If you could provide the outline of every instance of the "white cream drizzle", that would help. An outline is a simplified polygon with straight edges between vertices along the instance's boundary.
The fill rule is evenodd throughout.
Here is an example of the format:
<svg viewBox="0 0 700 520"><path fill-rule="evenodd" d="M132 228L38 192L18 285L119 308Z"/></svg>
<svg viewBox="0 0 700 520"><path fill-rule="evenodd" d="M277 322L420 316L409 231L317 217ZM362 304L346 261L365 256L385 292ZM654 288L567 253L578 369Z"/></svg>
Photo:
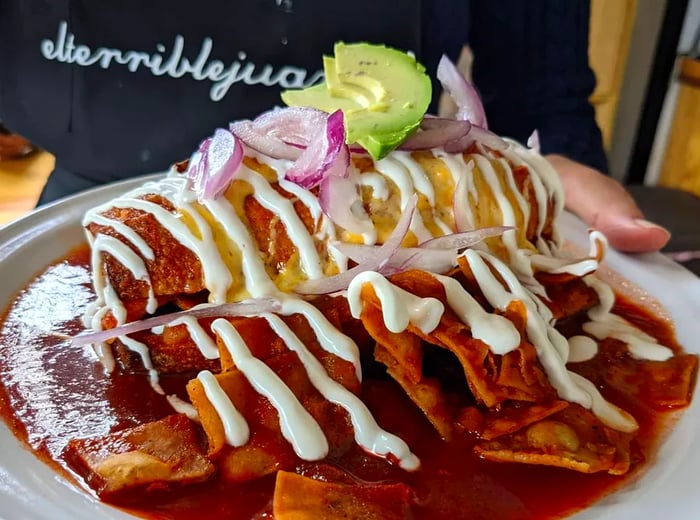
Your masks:
<svg viewBox="0 0 700 520"><path fill-rule="evenodd" d="M346 361L352 363L355 369L357 378L361 383L362 377L359 348L352 339L345 335L332 325L319 309L315 307L310 303L303 300L291 297L284 297L281 302L282 306L280 314L284 315L299 314L303 315L313 330L322 348L326 351L337 356Z"/></svg>
<svg viewBox="0 0 700 520"><path fill-rule="evenodd" d="M598 349L597 343L591 337L580 335L576 335L568 339L569 347L569 355L566 363L577 362L584 362L593 359L597 353Z"/></svg>
<svg viewBox="0 0 700 520"><path fill-rule="evenodd" d="M197 422L201 422L197 411L195 407L190 403L173 394L166 396L166 399L173 409L178 413L184 414L186 416L191 420Z"/></svg>
<svg viewBox="0 0 700 520"><path fill-rule="evenodd" d="M277 288L267 273L264 262L260 256L257 245L246 225L241 220L233 207L227 199L222 197L216 200L210 200L206 202L206 207L222 226L230 241L237 246L242 258L242 268L247 290L252 297L260 297L277 293Z"/></svg>
<svg viewBox="0 0 700 520"><path fill-rule="evenodd" d="M392 181L399 191L400 197L400 210L403 211L410 201L416 191L411 173L402 162L390 155L376 162L376 166L378 171L387 178ZM411 222L410 229L416 237L419 243L434 238L431 232L427 229L419 211L416 211Z"/></svg>
<svg viewBox="0 0 700 520"><path fill-rule="evenodd" d="M562 399L579 404L585 408L590 409L606 424L615 429L628 432L635 431L639 425L628 413L604 400L593 384L581 384L583 378L567 369L566 365L569 355L569 344L565 337L555 329L549 321L552 313L543 312L542 306L537 303L538 298L522 286L510 269L497 258L482 252L467 250L464 255L482 292L491 305L496 309L505 310L511 301L518 299L525 305L527 311L526 328L529 340L533 345L550 382ZM505 282L508 291L491 272L488 265L494 268Z"/></svg>
<svg viewBox="0 0 700 520"><path fill-rule="evenodd" d="M426 173L412 157L409 152L401 151L397 151L392 154L393 158L400 162L409 174L416 192L423 194L426 198L431 208L433 221L440 229L442 234L449 234L453 232L453 228L441 218L437 210L434 186Z"/></svg>
<svg viewBox="0 0 700 520"><path fill-rule="evenodd" d="M385 179L380 174L373 172L365 172L360 177L360 184L371 188L373 198L385 202L389 197L389 190Z"/></svg>
<svg viewBox="0 0 700 520"><path fill-rule="evenodd" d="M627 344L630 355L636 359L659 361L665 361L674 356L673 352L670 348L660 345L656 339L645 333L621 317L611 312L615 302L615 296L610 286L593 275L589 275L583 278L584 282L598 294L599 304L588 312L589 321L583 324L582 328L588 334L600 340L607 338L614 338Z"/></svg>
<svg viewBox="0 0 700 520"><path fill-rule="evenodd" d="M297 213L292 202L275 191L264 177L242 165L237 173L237 178L248 182L254 189L253 196L261 205L278 216L285 226L290 239L297 247L302 268L310 279L315 279L323 276L323 271L319 255L312 238L303 222Z"/></svg>
<svg viewBox="0 0 700 520"><path fill-rule="evenodd" d="M159 375L152 363L148 346L143 343L126 336L120 336L118 339L130 350L138 354L144 367L148 372L150 385L155 392L161 395L165 395L165 394L159 383Z"/></svg>
<svg viewBox="0 0 700 520"><path fill-rule="evenodd" d="M442 284L445 290L447 301L451 308L464 323L470 327L472 336L488 345L492 352L499 354L506 354L518 348L521 342L521 338L519 333L512 322L503 316L486 312L481 306L462 286L457 280L446 276L434 274L432 275Z"/></svg>
<svg viewBox="0 0 700 520"><path fill-rule="evenodd" d="M372 271L366 271L356 275L348 287L347 296L352 316L358 319L362 313L363 305L361 294L362 287L366 284L370 284L374 289L377 296L381 303L383 319L388 330L397 333L404 331L410 323L426 334L432 332L437 326L444 311L444 306L440 301L434 298L422 298L414 295L393 284L382 275Z"/></svg>
<svg viewBox="0 0 700 520"><path fill-rule="evenodd" d="M202 355L207 359L219 359L219 351L215 342L199 323L197 319L193 316L183 316L167 324L170 328L181 324L185 325L190 336L193 341L197 346Z"/></svg>
<svg viewBox="0 0 700 520"><path fill-rule="evenodd" d="M328 454L329 447L326 437L318 424L299 401L288 386L262 361L254 357L243 339L230 322L224 319L216 319L212 325L212 329L220 338L234 360L237 369L241 371L255 390L268 399L278 413L282 435L292 446L296 454L303 460L320 460Z"/></svg>
<svg viewBox="0 0 700 520"><path fill-rule="evenodd" d="M218 415L223 425L226 443L234 447L239 447L244 445L249 441L250 431L248 425L245 419L235 407L218 382L213 374L206 370L200 372L197 377L201 384L206 397Z"/></svg>
<svg viewBox="0 0 700 520"><path fill-rule="evenodd" d="M463 154L449 154L441 149L436 151L436 156L444 162L452 176L455 192L453 196L465 202L462 207L465 213L470 229L476 228L475 220L470 199L474 201L478 201L478 195L474 180L473 167L474 169L474 161L470 160L466 163Z"/></svg>
<svg viewBox="0 0 700 520"><path fill-rule="evenodd" d="M415 470L419 468L420 462L403 440L379 427L371 413L362 400L330 377L316 357L312 354L281 318L272 314L263 315L273 330L299 358L304 367L311 382L324 398L346 410L350 417L354 430L355 439L358 445L370 452L380 456L393 455L398 461L401 468L408 470Z"/></svg>

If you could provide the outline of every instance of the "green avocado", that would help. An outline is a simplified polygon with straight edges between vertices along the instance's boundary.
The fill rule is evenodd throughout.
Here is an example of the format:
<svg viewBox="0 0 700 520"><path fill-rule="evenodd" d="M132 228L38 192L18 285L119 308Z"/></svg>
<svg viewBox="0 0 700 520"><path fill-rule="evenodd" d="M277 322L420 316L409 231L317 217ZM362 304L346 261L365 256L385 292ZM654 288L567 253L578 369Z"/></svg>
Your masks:
<svg viewBox="0 0 700 520"><path fill-rule="evenodd" d="M380 159L403 142L420 124L431 100L431 83L422 65L416 62L415 58L403 52L384 46L364 43L348 44L340 42L335 45L335 57L324 57L325 83L302 90L283 92L282 99L289 106L310 106L329 112L341 109L344 114L348 143L359 143L376 159Z"/></svg>

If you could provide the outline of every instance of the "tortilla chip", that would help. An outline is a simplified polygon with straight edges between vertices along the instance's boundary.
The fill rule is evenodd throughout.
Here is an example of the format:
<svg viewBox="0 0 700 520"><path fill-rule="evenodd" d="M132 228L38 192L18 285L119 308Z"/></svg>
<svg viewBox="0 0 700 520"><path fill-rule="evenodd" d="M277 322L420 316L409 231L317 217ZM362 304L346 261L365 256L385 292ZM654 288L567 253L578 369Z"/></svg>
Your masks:
<svg viewBox="0 0 700 520"><path fill-rule="evenodd" d="M627 396L632 396L659 411L684 407L690 404L694 389L698 371L698 357L694 354L678 354L665 361L655 361L635 359L631 356L625 343L612 338L607 338L599 342L599 353L592 360L572 365L573 370L597 384L609 387Z"/></svg>
<svg viewBox="0 0 700 520"><path fill-rule="evenodd" d="M384 348L400 367L403 379L413 384L419 383L423 379L422 370L423 353L420 338L408 331L397 333L392 332L387 329L384 323L381 307L374 305L364 306L361 316L361 319L367 330L375 341Z"/></svg>
<svg viewBox="0 0 700 520"><path fill-rule="evenodd" d="M569 404L567 401L555 400L544 404L518 403L508 403L504 405L499 409L488 411L485 416L485 425L480 437L486 440L492 440L498 437L512 433L524 428L566 408Z"/></svg>
<svg viewBox="0 0 700 520"><path fill-rule="evenodd" d="M410 517L410 507L412 500L412 490L402 483L391 484L381 483L364 485L326 482L283 471L279 471L277 475L273 500L273 515L276 520L372 520L402 520Z"/></svg>
<svg viewBox="0 0 700 520"><path fill-rule="evenodd" d="M396 361L402 365L402 370L406 380L415 383L422 377L418 361L420 350L416 338L451 351L457 358L463 370L471 392L476 399L487 407L494 407L507 400L530 401L534 402L555 397L556 393L549 383L537 357L534 347L525 341L519 348L505 355L494 355L485 343L472 337L468 326L455 315L446 304L444 288L431 274L421 271L411 270L391 276L390 281L399 287L420 297L433 297L442 301L445 306L445 311L436 329L426 335L411 323L406 331L397 334L386 330L381 311L381 304L370 283L362 288L361 295L364 305L361 319L368 331L379 344L390 352ZM523 332L526 322L526 309L522 303L513 301L504 314Z"/></svg>
<svg viewBox="0 0 700 520"><path fill-rule="evenodd" d="M270 359L285 353L289 350L284 342L272 329L266 319L259 317L235 317L233 318L225 318L234 326L236 330L241 336L250 350L253 356L263 361ZM221 371L226 372L236 370L235 364L228 350L219 338L217 338L217 344L219 348L219 354L221 362Z"/></svg>
<svg viewBox="0 0 700 520"><path fill-rule="evenodd" d="M454 413L450 409L438 380L434 378L428 378L422 377L417 381L410 379L400 362L386 349L378 344L375 349L375 359L387 366L387 373L401 386L408 396L422 411L444 440L449 441L453 434Z"/></svg>
<svg viewBox="0 0 700 520"><path fill-rule="evenodd" d="M204 392L204 388L198 379L191 380L187 387L192 404L196 408L209 442L209 456L223 458L224 475L236 481L261 477L278 468L291 468L297 461L291 446L281 435L278 412L267 399L255 391L242 372L235 369L215 376L217 381L232 403L245 419L249 426L250 436L248 443L241 447L227 447L223 422ZM329 444L329 456L338 456L351 447L354 441L354 434L347 412L339 406L326 400L311 383L303 366L294 352L287 352L264 361L292 391L300 402L321 427Z"/></svg>
<svg viewBox="0 0 700 520"><path fill-rule="evenodd" d="M481 437L485 422L484 414L477 406L466 406L457 414L456 426L463 431L471 434L477 437Z"/></svg>
<svg viewBox="0 0 700 520"><path fill-rule="evenodd" d="M543 302L550 308L556 320L562 320L579 314L587 311L596 306L599 302L598 294L595 291L579 278L574 278L567 281L558 280L556 277L562 275L549 275L549 278L543 274L538 274L537 278L544 286L546 290L548 298L543 298Z"/></svg>
<svg viewBox="0 0 700 520"><path fill-rule="evenodd" d="M571 404L563 410L514 433L475 446L475 452L486 460L555 466L585 473L605 472L616 475L624 474L629 470L631 457L629 443L632 435L618 432L607 427L591 412L576 404Z"/></svg>
<svg viewBox="0 0 700 520"><path fill-rule="evenodd" d="M159 421L148 423L99 438L71 440L66 449L66 455L71 467L84 477L86 482L102 498L112 499L125 493L137 490L162 489L174 486L200 482L210 477L216 469L203 454L192 422L183 415L173 415Z"/></svg>
<svg viewBox="0 0 700 520"><path fill-rule="evenodd" d="M165 327L163 334L155 334L149 331L139 332L129 335L134 339L143 343L148 347L149 356L154 368L161 374L171 374L196 373L202 370L208 370L218 374L221 365L219 359L206 359L202 354L197 345L191 337L185 325L178 325L173 327ZM141 356L124 345L119 338L115 338L112 343L116 358L123 371L131 373L146 372ZM211 320L202 320L203 327L206 331Z"/></svg>

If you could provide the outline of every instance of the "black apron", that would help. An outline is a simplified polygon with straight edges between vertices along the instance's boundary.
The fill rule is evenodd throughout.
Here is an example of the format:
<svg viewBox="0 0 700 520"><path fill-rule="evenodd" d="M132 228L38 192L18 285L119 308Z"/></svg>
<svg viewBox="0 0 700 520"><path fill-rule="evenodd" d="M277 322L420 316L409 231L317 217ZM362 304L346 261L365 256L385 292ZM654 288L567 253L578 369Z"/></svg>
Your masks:
<svg viewBox="0 0 700 520"><path fill-rule="evenodd" d="M42 197L41 203L101 183L168 168L169 164L188 156L201 140L232 120L252 117L280 103L280 91L309 85L321 80L321 55L331 53L336 40L379 42L416 53L420 60L428 53L428 67L434 69L441 51L456 55L467 33L455 36L454 28L466 28L466 2L440 2L364 0L349 2L327 2L323 0L259 0L237 1L111 0L98 2L73 0L2 0L0 10L0 116L12 130L22 134L56 155L58 163Z"/></svg>

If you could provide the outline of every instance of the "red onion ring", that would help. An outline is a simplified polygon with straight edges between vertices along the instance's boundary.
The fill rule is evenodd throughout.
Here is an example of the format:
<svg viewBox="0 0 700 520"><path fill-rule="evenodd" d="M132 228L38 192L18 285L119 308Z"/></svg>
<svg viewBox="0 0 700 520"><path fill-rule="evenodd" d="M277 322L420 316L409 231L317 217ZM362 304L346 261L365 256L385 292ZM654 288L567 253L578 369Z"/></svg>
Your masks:
<svg viewBox="0 0 700 520"><path fill-rule="evenodd" d="M186 176L192 180L192 186L200 201L219 198L229 186L240 166L243 158L243 145L230 131L223 129L216 129L213 136L203 141L189 161Z"/></svg>
<svg viewBox="0 0 700 520"><path fill-rule="evenodd" d="M272 158L292 160L296 160L310 143L310 139L325 125L328 114L319 110L308 107L289 107L266 112L253 121L247 120L237 121L230 124L231 131L249 147Z"/></svg>
<svg viewBox="0 0 700 520"><path fill-rule="evenodd" d="M346 175L343 177L335 175L328 175L321 181L319 191L319 202L322 210L331 220L335 224L352 233L361 234L373 232L373 224L365 209L360 193L358 174L354 169L346 168ZM349 154L345 153L347 157L349 162Z"/></svg>
<svg viewBox="0 0 700 520"><path fill-rule="evenodd" d="M468 248L482 241L486 238L503 235L501 234L514 228L510 226L494 226L467 231L463 231L430 239L419 244L418 248L431 249L463 249Z"/></svg>
<svg viewBox="0 0 700 520"><path fill-rule="evenodd" d="M401 247L397 249L384 266L377 271L386 276L410 269L417 269L442 274L456 265L458 250L441 249L405 248ZM368 261L381 246L345 243L338 242L333 244L336 249L358 264Z"/></svg>
<svg viewBox="0 0 700 520"><path fill-rule="evenodd" d="M542 153L540 152L541 148L540 143L539 134L536 128L528 138L527 142L527 146L538 154Z"/></svg>
<svg viewBox="0 0 700 520"><path fill-rule="evenodd" d="M306 189L317 187L326 176L333 175L339 177L347 177L347 169L349 165L349 155L345 141L345 130L342 111L338 110L328 117L323 127L314 136L307 147L291 167L285 174L285 178Z"/></svg>
<svg viewBox="0 0 700 520"><path fill-rule="evenodd" d="M435 238L422 243L417 247L406 248L402 247L397 249L380 271L383 275L389 275L410 269L417 269L441 274L456 266L459 251L472 246L488 237L500 235L512 227L491 227L472 231L457 233ZM358 264L368 261L380 246L336 242L332 246Z"/></svg>
<svg viewBox="0 0 700 520"><path fill-rule="evenodd" d="M76 346L102 342L122 336L168 324L181 317L190 316L200 318L234 316L252 316L267 312L276 312L281 310L281 304L276 300L268 298L261 298L232 303L200 306L187 310L149 318L106 330L88 333L82 333L72 338L72 344Z"/></svg>
<svg viewBox="0 0 700 520"><path fill-rule="evenodd" d="M471 124L467 121L442 118L425 118L421 124L421 129L413 134L405 140L399 148L402 150L423 150L442 147L450 143L461 139L468 135L471 129Z"/></svg>
<svg viewBox="0 0 700 520"><path fill-rule="evenodd" d="M296 293L307 295L329 294L346 289L355 276L366 271L379 271L385 266L400 247L410 227L417 204L417 196L414 195L404 209L394 229L385 243L379 247L363 262L343 273L329 277L305 281L298 284L295 289Z"/></svg>
<svg viewBox="0 0 700 520"><path fill-rule="evenodd" d="M487 121L483 105L479 96L473 85L466 79L447 56L443 55L440 60L437 70L437 77L444 89L450 96L458 107L458 111L456 118L460 120L466 120L479 127L487 129Z"/></svg>

